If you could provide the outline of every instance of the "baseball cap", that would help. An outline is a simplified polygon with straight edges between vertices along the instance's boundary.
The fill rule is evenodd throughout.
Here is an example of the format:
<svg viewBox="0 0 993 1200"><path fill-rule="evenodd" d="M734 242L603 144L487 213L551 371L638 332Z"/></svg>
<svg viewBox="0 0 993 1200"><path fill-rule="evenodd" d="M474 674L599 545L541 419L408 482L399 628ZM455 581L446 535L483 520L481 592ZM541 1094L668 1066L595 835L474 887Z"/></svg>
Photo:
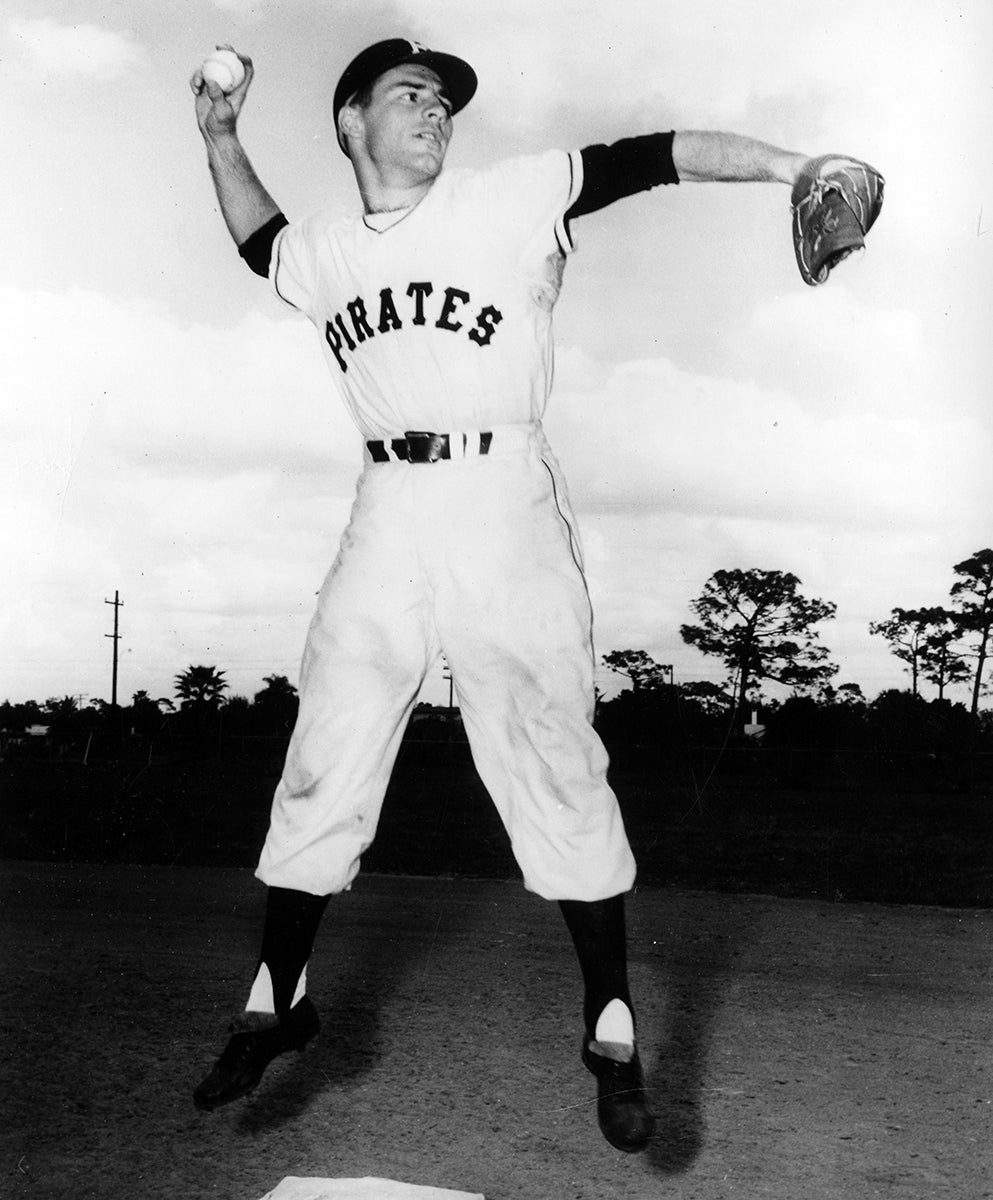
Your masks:
<svg viewBox="0 0 993 1200"><path fill-rule="evenodd" d="M477 75L469 64L455 56L430 49L415 41L399 38L393 38L376 43L361 52L345 69L335 89L333 104L333 118L337 132L339 112L357 92L391 68L409 63L417 63L434 71L445 85L452 105L452 114L457 113L469 103L477 89ZM338 133L339 142L345 151L343 140Z"/></svg>

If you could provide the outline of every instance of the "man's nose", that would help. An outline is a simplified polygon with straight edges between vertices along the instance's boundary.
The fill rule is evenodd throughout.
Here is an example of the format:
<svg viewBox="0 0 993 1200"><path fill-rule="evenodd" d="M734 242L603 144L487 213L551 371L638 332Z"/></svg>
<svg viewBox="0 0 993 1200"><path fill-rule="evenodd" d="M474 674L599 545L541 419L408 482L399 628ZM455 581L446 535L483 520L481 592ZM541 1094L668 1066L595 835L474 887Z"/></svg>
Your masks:
<svg viewBox="0 0 993 1200"><path fill-rule="evenodd" d="M444 119L447 111L443 102L439 96L432 96L427 102L425 108L426 115L430 116L440 121Z"/></svg>

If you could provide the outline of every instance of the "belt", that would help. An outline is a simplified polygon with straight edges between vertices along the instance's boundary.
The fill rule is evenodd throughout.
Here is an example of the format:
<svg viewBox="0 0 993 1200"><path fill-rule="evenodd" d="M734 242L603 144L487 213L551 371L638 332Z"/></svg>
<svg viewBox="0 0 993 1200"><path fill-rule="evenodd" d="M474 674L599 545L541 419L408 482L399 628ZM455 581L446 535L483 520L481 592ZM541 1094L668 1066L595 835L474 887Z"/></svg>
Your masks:
<svg viewBox="0 0 993 1200"><path fill-rule="evenodd" d="M414 431L406 431L404 437L391 439L388 444L382 440L370 440L365 443L373 462L406 461L412 463L431 463L441 460L488 454L493 436L492 432L481 432L450 434ZM470 441L477 443L470 446Z"/></svg>

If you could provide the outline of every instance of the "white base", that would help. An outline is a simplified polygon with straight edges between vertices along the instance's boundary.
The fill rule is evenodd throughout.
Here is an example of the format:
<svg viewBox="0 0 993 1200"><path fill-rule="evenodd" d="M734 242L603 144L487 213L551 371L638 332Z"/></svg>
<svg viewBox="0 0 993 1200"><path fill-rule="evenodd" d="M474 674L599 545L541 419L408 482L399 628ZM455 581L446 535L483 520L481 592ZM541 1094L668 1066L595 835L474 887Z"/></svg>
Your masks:
<svg viewBox="0 0 993 1200"><path fill-rule="evenodd" d="M486 1200L482 1194L465 1192L369 1177L358 1179L338 1179L287 1177L273 1190L265 1195L261 1200Z"/></svg>

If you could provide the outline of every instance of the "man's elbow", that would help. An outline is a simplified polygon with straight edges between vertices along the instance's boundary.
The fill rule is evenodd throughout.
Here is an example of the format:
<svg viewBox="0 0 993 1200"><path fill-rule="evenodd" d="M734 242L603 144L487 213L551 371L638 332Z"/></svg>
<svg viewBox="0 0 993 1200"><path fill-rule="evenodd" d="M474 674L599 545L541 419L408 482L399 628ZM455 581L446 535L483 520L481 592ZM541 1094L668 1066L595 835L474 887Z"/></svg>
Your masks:
<svg viewBox="0 0 993 1200"><path fill-rule="evenodd" d="M287 218L280 212L267 221L237 246L239 254L253 272L264 278L268 278L274 240L279 231L288 224Z"/></svg>

